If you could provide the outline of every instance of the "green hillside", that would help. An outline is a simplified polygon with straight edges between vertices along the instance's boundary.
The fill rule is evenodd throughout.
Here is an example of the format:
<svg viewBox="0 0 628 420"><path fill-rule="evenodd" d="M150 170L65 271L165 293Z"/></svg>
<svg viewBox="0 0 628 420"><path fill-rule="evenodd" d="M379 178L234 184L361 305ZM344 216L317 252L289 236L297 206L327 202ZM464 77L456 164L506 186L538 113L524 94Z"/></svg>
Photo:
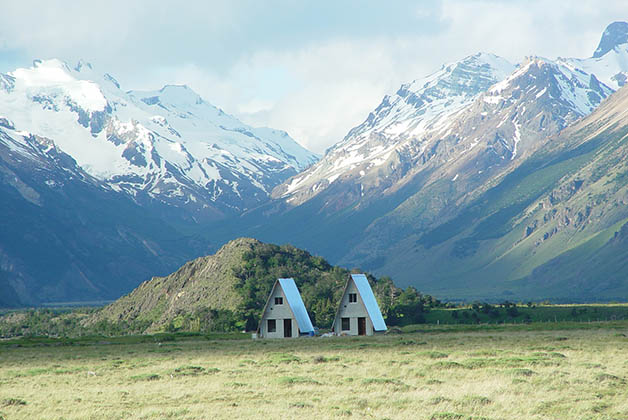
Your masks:
<svg viewBox="0 0 628 420"><path fill-rule="evenodd" d="M548 146L532 155L519 166L495 182L471 201L456 208L456 215L427 230L409 230L409 234L399 237L377 267L366 267L377 272L385 272L402 281L402 285L412 285L440 297L472 299L552 299L559 301L624 300L628 292L628 253L626 245L628 214L628 131L625 112L628 107L628 90L622 89L607 101L593 114L551 140ZM387 219L400 220L413 208L420 212L420 208L406 204L387 215Z"/></svg>

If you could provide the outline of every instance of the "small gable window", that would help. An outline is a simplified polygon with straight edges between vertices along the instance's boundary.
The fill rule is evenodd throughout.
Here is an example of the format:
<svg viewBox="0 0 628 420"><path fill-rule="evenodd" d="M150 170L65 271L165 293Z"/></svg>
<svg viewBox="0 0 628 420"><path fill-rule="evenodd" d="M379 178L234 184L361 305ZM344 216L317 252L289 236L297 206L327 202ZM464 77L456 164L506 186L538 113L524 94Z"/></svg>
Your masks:
<svg viewBox="0 0 628 420"><path fill-rule="evenodd" d="M283 303L283 297L275 297L274 300L275 304L278 305L282 305Z"/></svg>
<svg viewBox="0 0 628 420"><path fill-rule="evenodd" d="M356 303L357 301L357 294L355 293L349 293L349 302L352 303Z"/></svg>
<svg viewBox="0 0 628 420"><path fill-rule="evenodd" d="M341 327L342 331L346 331L350 330L350 318L341 318Z"/></svg>
<svg viewBox="0 0 628 420"><path fill-rule="evenodd" d="M276 332L276 320L274 319L268 319L267 322L267 328L268 332Z"/></svg>

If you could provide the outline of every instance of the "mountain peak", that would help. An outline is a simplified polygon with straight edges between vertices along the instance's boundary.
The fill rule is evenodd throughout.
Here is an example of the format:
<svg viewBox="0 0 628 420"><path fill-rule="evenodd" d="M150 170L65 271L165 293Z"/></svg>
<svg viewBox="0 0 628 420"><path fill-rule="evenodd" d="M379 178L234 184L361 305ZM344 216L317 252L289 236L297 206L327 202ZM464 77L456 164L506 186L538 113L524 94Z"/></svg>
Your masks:
<svg viewBox="0 0 628 420"><path fill-rule="evenodd" d="M626 44L628 43L628 22L617 21L609 24L603 34L599 44L593 55L593 58L597 58L601 57L619 45Z"/></svg>
<svg viewBox="0 0 628 420"><path fill-rule="evenodd" d="M405 97L409 93L414 93L420 95L426 94L430 95L434 94L438 97L442 97L443 93L434 91L440 89L445 89L451 94L466 96L472 96L487 89L492 84L507 77L514 69L513 65L503 58L489 53L480 52L466 57L458 61L443 65L440 70L425 77L402 85L396 95ZM383 100L395 100L391 96Z"/></svg>
<svg viewBox="0 0 628 420"><path fill-rule="evenodd" d="M473 61L478 61L487 63L491 63L497 60L502 61L508 61L503 58L491 53L481 51L477 53L466 57L460 61L464 62Z"/></svg>
<svg viewBox="0 0 628 420"><path fill-rule="evenodd" d="M20 68L8 73L23 89L29 89L38 91L37 97L45 97L50 104L57 100L62 104L69 100L79 107L88 112L97 111L103 111L107 105L107 101L97 83L91 81L73 71L64 61L57 59L49 59L43 60L35 59L31 68Z"/></svg>

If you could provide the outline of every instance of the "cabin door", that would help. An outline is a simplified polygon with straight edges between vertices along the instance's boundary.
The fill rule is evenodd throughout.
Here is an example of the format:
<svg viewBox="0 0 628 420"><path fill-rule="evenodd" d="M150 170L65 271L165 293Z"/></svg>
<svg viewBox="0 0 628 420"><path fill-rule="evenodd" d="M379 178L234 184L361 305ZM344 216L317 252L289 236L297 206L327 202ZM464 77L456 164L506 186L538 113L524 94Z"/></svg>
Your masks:
<svg viewBox="0 0 628 420"><path fill-rule="evenodd" d="M359 317L358 320L358 335L366 335L366 318L364 317Z"/></svg>
<svg viewBox="0 0 628 420"><path fill-rule="evenodd" d="M284 319L284 337L287 338L292 337L292 319Z"/></svg>

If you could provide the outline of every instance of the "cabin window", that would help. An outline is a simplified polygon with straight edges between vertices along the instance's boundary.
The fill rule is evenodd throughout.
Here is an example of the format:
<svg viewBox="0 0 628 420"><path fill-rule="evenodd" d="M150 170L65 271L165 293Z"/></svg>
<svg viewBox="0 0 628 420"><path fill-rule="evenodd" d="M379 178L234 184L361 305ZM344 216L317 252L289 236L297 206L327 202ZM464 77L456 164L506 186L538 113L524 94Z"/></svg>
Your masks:
<svg viewBox="0 0 628 420"><path fill-rule="evenodd" d="M352 303L356 303L357 301L357 294L355 293L350 293L349 296L349 302Z"/></svg>
<svg viewBox="0 0 628 420"><path fill-rule="evenodd" d="M272 319L268 319L267 324L267 329L269 333L272 332L276 332L276 320Z"/></svg>
<svg viewBox="0 0 628 420"><path fill-rule="evenodd" d="M342 331L346 331L350 330L350 318L341 318L341 329Z"/></svg>
<svg viewBox="0 0 628 420"><path fill-rule="evenodd" d="M275 297L274 301L276 305L282 305L283 303L283 298L281 297Z"/></svg>

